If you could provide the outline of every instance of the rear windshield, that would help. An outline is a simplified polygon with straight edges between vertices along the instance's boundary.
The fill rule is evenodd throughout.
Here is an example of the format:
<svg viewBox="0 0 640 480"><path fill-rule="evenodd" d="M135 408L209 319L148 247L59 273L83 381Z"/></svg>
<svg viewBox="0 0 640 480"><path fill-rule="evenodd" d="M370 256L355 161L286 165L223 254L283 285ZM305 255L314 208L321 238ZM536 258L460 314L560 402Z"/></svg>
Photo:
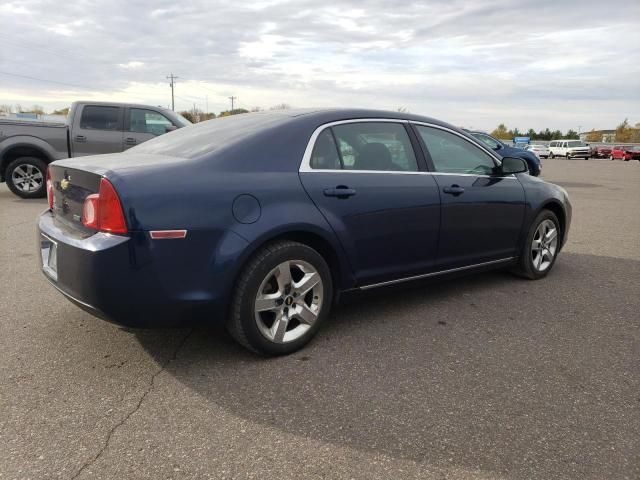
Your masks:
<svg viewBox="0 0 640 480"><path fill-rule="evenodd" d="M173 132L165 134L126 151L126 153L134 153L157 154L176 157L195 158L202 156L262 130L283 122L287 117L283 115L251 113L218 118L182 128Z"/></svg>

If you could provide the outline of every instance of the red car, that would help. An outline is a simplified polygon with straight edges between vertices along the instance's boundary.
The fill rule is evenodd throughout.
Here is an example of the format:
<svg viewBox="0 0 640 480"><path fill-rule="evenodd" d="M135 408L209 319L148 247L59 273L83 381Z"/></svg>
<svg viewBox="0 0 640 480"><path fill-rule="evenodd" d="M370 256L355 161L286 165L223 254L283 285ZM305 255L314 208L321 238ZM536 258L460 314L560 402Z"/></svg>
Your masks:
<svg viewBox="0 0 640 480"><path fill-rule="evenodd" d="M597 158L610 158L611 153L612 149L610 146L595 146L592 150L592 157Z"/></svg>
<svg viewBox="0 0 640 480"><path fill-rule="evenodd" d="M627 161L633 159L640 160L640 146L614 146L611 151L609 158L611 160L617 159L621 159Z"/></svg>

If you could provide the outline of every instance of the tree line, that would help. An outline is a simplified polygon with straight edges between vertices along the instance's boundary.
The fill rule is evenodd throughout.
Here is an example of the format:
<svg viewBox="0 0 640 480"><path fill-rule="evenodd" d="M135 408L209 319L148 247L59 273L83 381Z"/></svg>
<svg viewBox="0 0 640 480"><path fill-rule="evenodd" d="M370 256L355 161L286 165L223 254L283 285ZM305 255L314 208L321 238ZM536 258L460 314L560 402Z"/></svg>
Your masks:
<svg viewBox="0 0 640 480"><path fill-rule="evenodd" d="M548 128L537 132L533 129L529 129L528 131L520 131L517 127L513 129L508 129L504 123L500 123L498 127L491 132L491 136L503 140L511 140L515 137L528 137L532 140L543 140L547 141L561 139L579 139L578 132L570 129L564 134L559 130L552 131Z"/></svg>
<svg viewBox="0 0 640 480"><path fill-rule="evenodd" d="M634 127L630 126L628 119L626 119L616 127L613 139L614 142L627 143L640 143L640 122L636 123ZM586 135L586 141L593 142L598 142L602 141L602 132L593 129Z"/></svg>
<svg viewBox="0 0 640 480"><path fill-rule="evenodd" d="M565 134L559 130L552 131L548 128L536 132L533 128L526 131L520 131L518 128L510 129L502 122L498 127L491 132L491 136L503 140L511 140L515 137L530 137L531 140L541 140L548 141L562 139L579 139L579 133L570 128ZM631 126L627 118L622 123L617 126L613 135L612 141L623 143L640 143L640 122L636 123L635 126ZM593 129L586 135L586 141L591 142L602 142L603 137L602 130L597 130Z"/></svg>

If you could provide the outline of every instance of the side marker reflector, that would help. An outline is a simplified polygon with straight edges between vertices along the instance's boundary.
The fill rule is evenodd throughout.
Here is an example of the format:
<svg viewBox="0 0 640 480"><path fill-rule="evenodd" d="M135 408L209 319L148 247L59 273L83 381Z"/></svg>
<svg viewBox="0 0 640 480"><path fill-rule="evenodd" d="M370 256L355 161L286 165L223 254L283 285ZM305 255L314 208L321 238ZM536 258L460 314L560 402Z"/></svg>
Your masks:
<svg viewBox="0 0 640 480"><path fill-rule="evenodd" d="M151 239L178 239L185 238L187 234L187 230L160 230L156 231L149 231Z"/></svg>

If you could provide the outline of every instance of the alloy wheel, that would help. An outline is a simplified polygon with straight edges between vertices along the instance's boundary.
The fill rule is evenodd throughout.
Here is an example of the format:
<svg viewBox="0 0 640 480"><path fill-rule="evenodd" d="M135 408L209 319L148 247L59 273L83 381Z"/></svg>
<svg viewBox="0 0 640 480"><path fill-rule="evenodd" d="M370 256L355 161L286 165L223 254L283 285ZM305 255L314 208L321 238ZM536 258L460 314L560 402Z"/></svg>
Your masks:
<svg viewBox="0 0 640 480"><path fill-rule="evenodd" d="M320 274L310 263L300 260L289 260L281 263L269 272L263 280L258 290L254 305L255 320L260 331L267 339L275 343L287 343L295 341L301 337L310 329L317 319L321 311L324 295L324 287Z"/></svg>
<svg viewBox="0 0 640 480"><path fill-rule="evenodd" d="M553 262L557 251L558 243L558 231L554 222L549 219L546 219L538 225L533 238L531 246L531 258L534 268L539 272L543 272L549 268Z"/></svg>
<svg viewBox="0 0 640 480"><path fill-rule="evenodd" d="M31 164L20 164L12 171L12 181L16 188L24 192L33 192L38 190L42 187L44 180L43 174L38 167Z"/></svg>

